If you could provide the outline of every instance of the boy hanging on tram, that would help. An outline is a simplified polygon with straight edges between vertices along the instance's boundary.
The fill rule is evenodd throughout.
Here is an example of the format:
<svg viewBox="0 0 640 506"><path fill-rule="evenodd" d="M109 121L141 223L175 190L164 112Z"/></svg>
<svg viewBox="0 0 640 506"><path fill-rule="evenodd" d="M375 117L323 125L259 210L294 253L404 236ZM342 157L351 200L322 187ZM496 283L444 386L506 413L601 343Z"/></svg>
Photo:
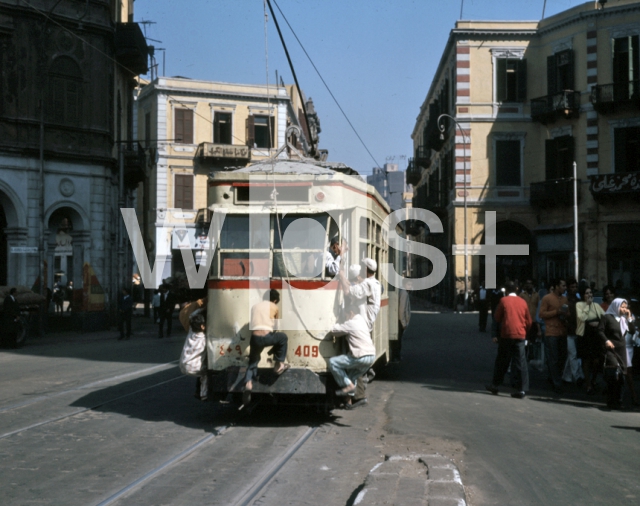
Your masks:
<svg viewBox="0 0 640 506"><path fill-rule="evenodd" d="M290 364L285 363L288 345L288 336L284 333L275 331L276 322L279 317L279 311L277 305L281 299L278 290L272 289L265 294L265 300L254 305L251 309L251 322L250 326L251 332L249 362L245 378L245 385L243 395L243 404L247 405L251 399L251 392L253 388L253 381L256 376L261 354L265 347L272 346L271 352L275 357L274 373L278 376L290 368Z"/></svg>

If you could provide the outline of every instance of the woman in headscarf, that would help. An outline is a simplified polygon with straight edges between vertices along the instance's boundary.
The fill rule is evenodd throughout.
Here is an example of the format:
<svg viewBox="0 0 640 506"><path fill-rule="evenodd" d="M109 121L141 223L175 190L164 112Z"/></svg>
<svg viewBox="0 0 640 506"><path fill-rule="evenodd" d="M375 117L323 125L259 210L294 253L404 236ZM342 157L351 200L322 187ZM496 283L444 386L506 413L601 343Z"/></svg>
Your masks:
<svg viewBox="0 0 640 506"><path fill-rule="evenodd" d="M603 351L602 344L598 335L598 329L601 319L605 312L599 304L593 302L593 292L591 288L587 286L580 291L580 301L576 305L576 318L577 322L576 329L577 341L582 341L580 348L582 351L581 355L587 394L591 395L595 393L594 389L596 376L602 368L603 356Z"/></svg>
<svg viewBox="0 0 640 506"><path fill-rule="evenodd" d="M634 319L628 307L627 300L620 298L616 298L611 303L605 314L601 319L598 331L605 348L605 371L604 375L607 382L607 407L618 410L621 406L621 398L622 387L627 370L626 353L626 343L625 336L628 332L635 333Z"/></svg>

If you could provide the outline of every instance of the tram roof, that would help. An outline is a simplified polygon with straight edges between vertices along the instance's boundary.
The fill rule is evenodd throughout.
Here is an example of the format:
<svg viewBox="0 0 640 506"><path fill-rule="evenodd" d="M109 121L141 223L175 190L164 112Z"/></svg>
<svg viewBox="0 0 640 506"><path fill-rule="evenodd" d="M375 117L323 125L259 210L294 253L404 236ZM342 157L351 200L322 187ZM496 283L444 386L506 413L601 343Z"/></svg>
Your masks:
<svg viewBox="0 0 640 506"><path fill-rule="evenodd" d="M361 181L366 182L358 172L341 162L334 162L310 160L272 159L258 162L245 167L235 168L230 168L225 173L257 173L291 175L330 175L336 172L355 177Z"/></svg>
<svg viewBox="0 0 640 506"><path fill-rule="evenodd" d="M262 175L267 176L275 174L282 176L305 176L313 178L313 176L327 176L329 180L336 175L344 181L351 181L349 185L369 194L386 212L390 212L390 207L373 186L367 183L365 179L356 171L343 163L339 162L320 161L309 159L300 160L294 159L265 159L244 167L227 167L223 170L212 171L209 175L209 180L228 181L237 178L244 180L254 175ZM342 176L351 176L346 179Z"/></svg>

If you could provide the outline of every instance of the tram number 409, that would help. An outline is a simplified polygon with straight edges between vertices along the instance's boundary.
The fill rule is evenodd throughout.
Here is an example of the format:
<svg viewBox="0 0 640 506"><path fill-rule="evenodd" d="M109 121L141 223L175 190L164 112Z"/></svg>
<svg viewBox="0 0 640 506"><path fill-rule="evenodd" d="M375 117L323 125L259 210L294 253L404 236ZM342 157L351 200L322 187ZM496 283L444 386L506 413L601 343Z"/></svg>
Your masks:
<svg viewBox="0 0 640 506"><path fill-rule="evenodd" d="M319 355L319 347L317 346L303 345L305 346L298 346L294 354L297 356L317 358Z"/></svg>

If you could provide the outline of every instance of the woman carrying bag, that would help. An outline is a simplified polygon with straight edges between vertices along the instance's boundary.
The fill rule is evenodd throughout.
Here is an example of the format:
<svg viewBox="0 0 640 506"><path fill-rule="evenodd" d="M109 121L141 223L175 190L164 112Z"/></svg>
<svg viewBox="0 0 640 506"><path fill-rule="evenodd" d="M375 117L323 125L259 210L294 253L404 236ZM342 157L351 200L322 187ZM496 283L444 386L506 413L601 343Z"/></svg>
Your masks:
<svg viewBox="0 0 640 506"><path fill-rule="evenodd" d="M598 333L598 328L602 317L605 313L601 306L593 302L593 293L591 287L584 287L580 293L580 301L576 305L576 315L577 319L576 334L578 337L578 341L582 341L580 348L582 351L582 364L585 377L586 393L592 396L595 392L595 381L598 374L602 370L603 356L603 348Z"/></svg>
<svg viewBox="0 0 640 506"><path fill-rule="evenodd" d="M628 307L627 300L620 298L616 298L611 303L605 314L601 319L598 331L601 340L605 348L604 376L607 383L607 406L612 409L620 409L622 387L627 370L626 355L626 332L635 333L634 319Z"/></svg>

